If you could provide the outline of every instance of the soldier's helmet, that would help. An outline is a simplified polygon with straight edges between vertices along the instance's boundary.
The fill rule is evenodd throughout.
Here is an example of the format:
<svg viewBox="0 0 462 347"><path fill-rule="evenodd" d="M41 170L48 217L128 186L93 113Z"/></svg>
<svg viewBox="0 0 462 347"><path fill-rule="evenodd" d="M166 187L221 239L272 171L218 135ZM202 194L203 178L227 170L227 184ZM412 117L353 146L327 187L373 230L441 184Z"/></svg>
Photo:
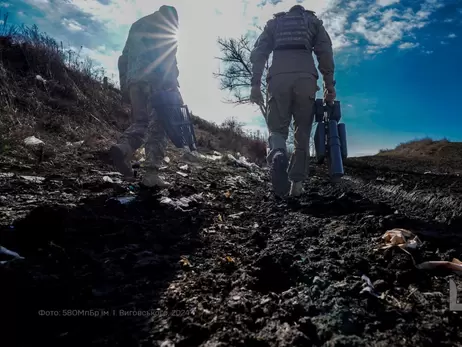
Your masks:
<svg viewBox="0 0 462 347"><path fill-rule="evenodd" d="M294 6L290 8L289 12L296 12L300 11L301 12L305 11L305 8L303 6L299 5L294 5Z"/></svg>
<svg viewBox="0 0 462 347"><path fill-rule="evenodd" d="M175 7L166 5L162 5L159 9L159 12L164 16L171 22L176 26L178 25L178 13Z"/></svg>

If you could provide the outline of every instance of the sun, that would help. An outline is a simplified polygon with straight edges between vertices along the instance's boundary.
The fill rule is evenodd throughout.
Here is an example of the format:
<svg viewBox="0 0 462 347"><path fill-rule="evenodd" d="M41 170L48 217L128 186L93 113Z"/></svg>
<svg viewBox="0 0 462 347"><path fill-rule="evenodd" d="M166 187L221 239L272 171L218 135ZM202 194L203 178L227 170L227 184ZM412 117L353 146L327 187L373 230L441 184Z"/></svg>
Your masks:
<svg viewBox="0 0 462 347"><path fill-rule="evenodd" d="M176 43L177 41L178 43L180 36L179 30L175 30L173 34L173 37Z"/></svg>

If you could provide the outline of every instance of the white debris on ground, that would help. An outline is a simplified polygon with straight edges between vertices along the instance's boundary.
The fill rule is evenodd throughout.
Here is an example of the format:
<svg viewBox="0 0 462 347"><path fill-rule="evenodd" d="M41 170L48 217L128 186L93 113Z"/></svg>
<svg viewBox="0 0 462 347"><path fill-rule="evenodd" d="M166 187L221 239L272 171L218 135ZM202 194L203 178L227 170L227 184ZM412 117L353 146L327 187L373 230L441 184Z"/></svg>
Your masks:
<svg viewBox="0 0 462 347"><path fill-rule="evenodd" d="M385 232L385 233L382 237L385 243L385 245L379 249L385 249L396 246L403 248L411 249L415 249L421 246L423 242L419 238L410 231L405 229L399 228L395 228Z"/></svg>
<svg viewBox="0 0 462 347"><path fill-rule="evenodd" d="M197 154L200 159L211 161L217 161L219 160L242 167L246 168L252 171L260 169L260 167L254 163L249 162L244 156L242 156L238 153L237 152L238 159L234 156L231 154L221 154L220 152L214 151L212 155Z"/></svg>
<svg viewBox="0 0 462 347"><path fill-rule="evenodd" d="M6 264L7 263L11 260L17 259L21 260L25 259L25 258L21 256L16 252L10 250L2 246L0 246L0 255L8 256L14 259L0 261L0 265Z"/></svg>
<svg viewBox="0 0 462 347"><path fill-rule="evenodd" d="M198 194L195 194L188 197L183 197L179 199L171 198L167 197L163 197L160 199L160 203L172 206L179 210L184 211L184 208L188 208L190 203L203 201L204 198L202 193Z"/></svg>
<svg viewBox="0 0 462 347"><path fill-rule="evenodd" d="M228 218L235 219L239 219L244 213L245 212L240 212L238 213L229 215Z"/></svg>
<svg viewBox="0 0 462 347"><path fill-rule="evenodd" d="M122 197L118 197L114 199L120 202L120 203L124 205L128 204L136 199L136 197L134 196L126 196Z"/></svg>
<svg viewBox="0 0 462 347"><path fill-rule="evenodd" d="M91 172L98 174L102 176L124 176L121 173L117 172L107 172L96 170L91 170Z"/></svg>
<svg viewBox="0 0 462 347"><path fill-rule="evenodd" d="M19 176L23 179L27 181L34 182L32 183L37 183L39 184L44 182L45 181L45 177L36 176L32 176L22 175L24 176Z"/></svg>
<svg viewBox="0 0 462 347"><path fill-rule="evenodd" d="M102 177L102 179L104 182L113 183L122 183L122 180L116 177L111 177L107 175L106 175Z"/></svg>
<svg viewBox="0 0 462 347"><path fill-rule="evenodd" d="M245 168L251 171L261 170L261 168L256 164L248 161L248 159L238 153L237 152L238 159L231 154L223 154L217 151L213 151L211 155L207 154L202 154L197 152L193 155L201 160L208 161L222 161L226 163ZM144 162L146 157L144 147L135 152L134 156L134 160L138 162ZM162 159L167 165L171 163L171 159L167 156ZM188 165L184 165L178 168L182 171L186 171L189 169ZM183 173L178 173L185 177Z"/></svg>
<svg viewBox="0 0 462 347"><path fill-rule="evenodd" d="M4 173L0 173L0 178L11 178L15 177L15 176L27 181L40 184L44 182L46 178L45 177L37 176L23 175L17 176L17 174L10 172L2 172Z"/></svg>
<svg viewBox="0 0 462 347"><path fill-rule="evenodd" d="M79 147L83 145L84 141L82 139L81 141L73 142L66 142L66 146L69 147Z"/></svg>
<svg viewBox="0 0 462 347"><path fill-rule="evenodd" d="M408 230L400 228L393 228L395 229L388 230L382 237L386 244L379 249L387 249L396 246L402 249L412 257L413 256L405 249L418 249L422 245L422 241L414 234ZM422 270L427 270L444 269L449 270L458 275L462 275L462 263L458 258L453 258L452 261L427 261L420 264L416 264L413 258L412 259L416 268Z"/></svg>
<svg viewBox="0 0 462 347"><path fill-rule="evenodd" d="M361 291L360 290L360 294L367 293L368 293L378 298L382 298L382 296L376 292L375 288L372 282L368 276L364 275L362 275L361 278L364 282L362 286L363 287Z"/></svg>
<svg viewBox="0 0 462 347"><path fill-rule="evenodd" d="M24 140L24 144L27 146L33 146L44 145L44 143L43 141L39 139L34 136L29 136Z"/></svg>
<svg viewBox="0 0 462 347"><path fill-rule="evenodd" d="M184 171L189 171L189 167L186 163L185 165L179 165L179 169L181 170L176 172L176 173L181 176L186 178L187 176L188 178L188 174Z"/></svg>
<svg viewBox="0 0 462 347"><path fill-rule="evenodd" d="M199 153L199 157L202 159L213 161L220 160L223 158L223 155L220 153L216 151L214 151L212 155L204 155Z"/></svg>
<svg viewBox="0 0 462 347"><path fill-rule="evenodd" d="M232 155L231 154L227 154L227 156L222 158L229 163L242 167L249 169L250 171L259 170L260 168L259 166L254 163L249 162L246 158L242 156L237 159Z"/></svg>
<svg viewBox="0 0 462 347"><path fill-rule="evenodd" d="M43 83L44 84L48 83L47 82L41 75L36 75L36 80L37 80Z"/></svg>
<svg viewBox="0 0 462 347"><path fill-rule="evenodd" d="M232 176L228 175L223 179L224 181L228 186L236 188L240 186L241 187L246 187L248 184L245 179L241 176L240 175Z"/></svg>
<svg viewBox="0 0 462 347"><path fill-rule="evenodd" d="M453 257L452 261L429 261L416 265L417 268L423 270L445 269L449 270L453 272L458 275L462 275L462 262L458 259Z"/></svg>

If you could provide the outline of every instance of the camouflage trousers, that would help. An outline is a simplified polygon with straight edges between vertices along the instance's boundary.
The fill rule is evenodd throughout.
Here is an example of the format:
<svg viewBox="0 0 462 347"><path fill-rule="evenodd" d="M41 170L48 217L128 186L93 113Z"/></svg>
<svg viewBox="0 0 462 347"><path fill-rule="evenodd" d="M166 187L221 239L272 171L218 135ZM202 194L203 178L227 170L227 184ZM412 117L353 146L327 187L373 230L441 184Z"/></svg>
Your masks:
<svg viewBox="0 0 462 347"><path fill-rule="evenodd" d="M282 150L287 151L286 144L288 137L290 124L293 116L294 124L294 151L290 159L288 170L289 179L294 182L299 182L307 179L309 172L310 155L309 150L309 144L314 115L315 96L318 88L316 78L310 74L289 73L285 74L278 74L271 77L268 82L268 90L270 98L268 103L269 111L266 120L269 132L269 152L267 160L271 163L272 157L277 150Z"/></svg>
<svg viewBox="0 0 462 347"><path fill-rule="evenodd" d="M161 122L155 110L155 106L152 102L153 88L157 87L147 83L135 83L130 86L129 92L132 109L133 124L124 132L119 141L119 144L126 144L129 152L125 156L130 157L144 144L145 147L146 159L145 165L146 169L156 170L160 167L165 154L168 138Z"/></svg>

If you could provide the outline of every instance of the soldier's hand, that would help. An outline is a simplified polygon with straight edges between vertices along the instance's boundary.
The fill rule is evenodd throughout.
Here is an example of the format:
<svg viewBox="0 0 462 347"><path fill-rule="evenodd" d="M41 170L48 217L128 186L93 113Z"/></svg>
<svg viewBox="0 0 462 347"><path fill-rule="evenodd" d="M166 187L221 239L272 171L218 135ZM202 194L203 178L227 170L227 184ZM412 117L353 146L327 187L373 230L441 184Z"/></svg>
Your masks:
<svg viewBox="0 0 462 347"><path fill-rule="evenodd" d="M324 89L324 100L325 102L330 104L334 102L336 97L336 90L334 86L325 86Z"/></svg>
<svg viewBox="0 0 462 347"><path fill-rule="evenodd" d="M264 100L263 99L263 95L262 93L259 85L254 85L251 87L250 100L251 102L256 104L259 105L263 104Z"/></svg>

